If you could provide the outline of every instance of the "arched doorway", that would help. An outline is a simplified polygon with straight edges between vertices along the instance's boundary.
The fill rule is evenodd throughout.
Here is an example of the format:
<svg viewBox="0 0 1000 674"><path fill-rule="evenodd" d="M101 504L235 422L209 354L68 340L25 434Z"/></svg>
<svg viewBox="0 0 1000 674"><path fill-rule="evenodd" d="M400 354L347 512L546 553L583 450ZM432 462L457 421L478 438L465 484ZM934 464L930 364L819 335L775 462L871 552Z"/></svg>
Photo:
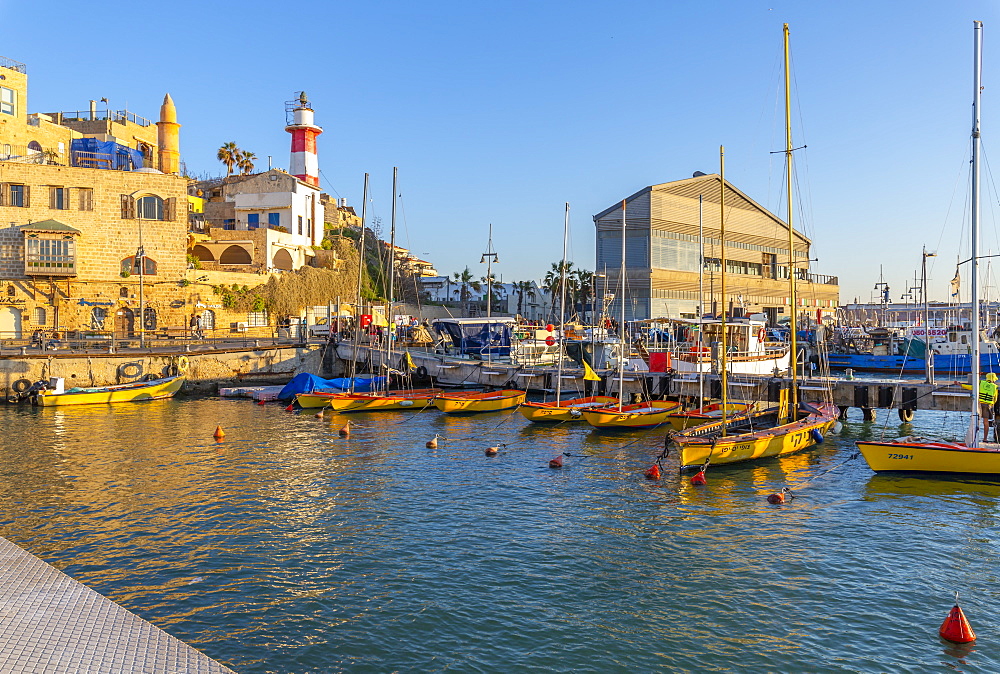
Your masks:
<svg viewBox="0 0 1000 674"><path fill-rule="evenodd" d="M237 245L231 245L223 251L219 258L219 263L225 265L248 265L252 263L252 259L247 250Z"/></svg>
<svg viewBox="0 0 1000 674"><path fill-rule="evenodd" d="M274 254L272 262L273 266L278 269L290 271L293 269L293 261L291 256L285 248L280 249Z"/></svg>
<svg viewBox="0 0 1000 674"><path fill-rule="evenodd" d="M192 250L192 255L200 261L215 261L215 258L212 253L207 247L200 245L195 245Z"/></svg>
<svg viewBox="0 0 1000 674"><path fill-rule="evenodd" d="M22 339L22 314L19 309L12 307L4 307L0 309L0 339Z"/></svg>
<svg viewBox="0 0 1000 674"><path fill-rule="evenodd" d="M203 330L207 333L215 329L215 314L213 310L205 310L201 315L201 325Z"/></svg>
<svg viewBox="0 0 1000 674"><path fill-rule="evenodd" d="M120 307L117 311L115 317L115 331L119 336L130 338L134 337L135 319L134 311L127 307Z"/></svg>

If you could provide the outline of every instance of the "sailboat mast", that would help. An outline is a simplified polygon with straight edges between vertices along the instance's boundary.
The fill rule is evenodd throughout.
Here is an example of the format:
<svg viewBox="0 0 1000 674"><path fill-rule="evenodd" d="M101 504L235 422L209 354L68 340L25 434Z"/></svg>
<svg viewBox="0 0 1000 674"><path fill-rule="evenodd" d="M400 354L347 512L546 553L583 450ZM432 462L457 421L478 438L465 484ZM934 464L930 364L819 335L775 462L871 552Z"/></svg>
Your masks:
<svg viewBox="0 0 1000 674"><path fill-rule="evenodd" d="M703 281L705 261L704 250L703 207L703 195L699 194L699 285L698 320L699 324L698 341L698 348L696 358L698 365L699 395L699 409L704 406L704 373L701 364L701 347L704 341L704 294Z"/></svg>
<svg viewBox="0 0 1000 674"><path fill-rule="evenodd" d="M789 345L792 383L791 390L790 405L794 415L797 405L797 310L795 256L794 245L793 214L793 201L792 156L793 152L791 122L790 71L789 42L789 30L787 22L783 27L785 104L786 144L787 215L789 255L789 262L788 271L789 275L791 312L790 323L790 341Z"/></svg>
<svg viewBox="0 0 1000 674"><path fill-rule="evenodd" d="M398 169L394 166L393 171L391 214L390 242L389 251L389 279L387 295L388 304L387 311L386 354L386 364L387 372L386 389L389 389L388 376L391 366L392 344L392 337L394 324L393 313L394 291L395 263L396 206L397 196L397 177Z"/></svg>
<svg viewBox="0 0 1000 674"><path fill-rule="evenodd" d="M361 223L361 232L359 240L359 254L354 328L355 332L353 354L350 373L350 390L353 394L355 388L355 381L357 366L357 354L360 341L360 327L359 322L361 314L362 290L365 262L366 214L369 184L369 173L364 173L364 180ZM340 309L338 304L338 315Z"/></svg>
<svg viewBox="0 0 1000 674"><path fill-rule="evenodd" d="M626 249L626 200L622 200L622 227L621 232L622 240L620 277L621 285L621 304L619 333L620 337L619 370L618 394L619 400L619 411L621 411L623 406L624 392L623 388L624 378L624 364L627 354L625 332L625 299Z"/></svg>
<svg viewBox="0 0 1000 674"><path fill-rule="evenodd" d="M727 357L728 351L727 318L728 306L725 289L726 272L725 233L725 206L724 147L720 145L720 244L722 317L721 322L721 364L722 436L726 436L727 422L728 382L728 368Z"/></svg>
<svg viewBox="0 0 1000 674"><path fill-rule="evenodd" d="M560 320L559 327L560 333L557 372L556 398L557 404L561 399L561 389L562 373L564 354L565 324L566 286L566 272L568 239L570 208L570 204L566 201L565 208L562 263L560 277L561 292L560 311Z"/></svg>
<svg viewBox="0 0 1000 674"><path fill-rule="evenodd" d="M978 388L980 376L980 324L978 266L981 206L980 201L980 180L979 159L981 148L980 120L982 60L982 22L974 21L975 34L973 122L972 137L972 181L971 196L972 200L971 223L972 227L971 240L971 320L973 349L971 367L973 434L970 444L974 446L978 445L979 412L978 397Z"/></svg>

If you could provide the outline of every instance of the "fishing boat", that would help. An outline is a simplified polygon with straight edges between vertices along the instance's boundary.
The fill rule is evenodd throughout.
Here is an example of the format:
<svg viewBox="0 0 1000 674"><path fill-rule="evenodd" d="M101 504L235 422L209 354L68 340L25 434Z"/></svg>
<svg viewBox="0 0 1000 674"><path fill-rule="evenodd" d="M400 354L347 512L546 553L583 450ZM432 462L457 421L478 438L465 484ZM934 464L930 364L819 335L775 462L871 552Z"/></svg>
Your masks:
<svg viewBox="0 0 1000 674"><path fill-rule="evenodd" d="M39 406L47 407L92 404L104 404L130 402L139 402L173 397L181 388L185 380L183 375L101 387L76 387L62 391L61 381L55 388L37 391L34 395L33 402Z"/></svg>
<svg viewBox="0 0 1000 674"><path fill-rule="evenodd" d="M443 412L452 414L490 412L500 411L514 408L525 402L526 392L519 390L502 390L491 392L449 392L434 398L434 405Z"/></svg>
<svg viewBox="0 0 1000 674"><path fill-rule="evenodd" d="M979 437L982 426L977 391L973 390L969 400L971 410L968 428L964 442L939 441L916 437L910 437L889 441L857 441L856 445L871 469L877 472L899 471L921 473L949 473L972 474L991 477L1000 475L1000 444L980 441ZM974 72L972 151L971 228L972 249L971 263L971 307L979 308L979 233L981 212L979 159L981 150L980 123L982 45L982 22L974 21L974 43L975 47ZM976 387L980 379L980 340L973 339L973 356L971 360L971 381ZM971 319L972 335L980 335L980 312L974 308Z"/></svg>
<svg viewBox="0 0 1000 674"><path fill-rule="evenodd" d="M681 407L680 403L675 401L658 401L654 400L630 405L583 409L581 413L585 421L595 428L606 429L639 429L656 427L669 422L668 418L670 414Z"/></svg>
<svg viewBox="0 0 1000 674"><path fill-rule="evenodd" d="M363 393L335 392L323 392L301 393L296 396L296 403L303 408L328 408L339 412L380 411L421 409L432 405L435 398L442 393L442 389L436 388L396 390Z"/></svg>
<svg viewBox="0 0 1000 674"><path fill-rule="evenodd" d="M785 455L803 450L820 442L837 422L837 410L830 399L817 405L800 404L797 371L793 361L790 387L781 391L777 408L749 414L745 413L730 417L728 410L728 375L727 312L723 311L721 319L721 370L722 398L720 419L673 434L671 438L680 448L680 467L688 467L732 463ZM788 274L791 312L789 353L796 354L797 308L793 214L793 189L790 77L788 40L789 31L787 23L783 27L785 71L786 174L788 246ZM726 299L726 266L724 149L720 147L720 233L722 298Z"/></svg>

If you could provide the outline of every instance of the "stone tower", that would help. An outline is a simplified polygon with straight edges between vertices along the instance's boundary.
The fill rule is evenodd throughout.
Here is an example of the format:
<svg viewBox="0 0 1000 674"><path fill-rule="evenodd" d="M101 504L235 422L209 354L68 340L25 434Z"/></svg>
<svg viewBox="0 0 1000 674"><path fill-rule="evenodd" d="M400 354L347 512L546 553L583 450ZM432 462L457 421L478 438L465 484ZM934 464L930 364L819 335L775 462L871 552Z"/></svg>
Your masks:
<svg viewBox="0 0 1000 674"><path fill-rule="evenodd" d="M176 109L173 100L168 92L160 109L160 117L157 123L158 130L159 160L159 170L167 174L179 174L180 166L179 139L179 129L181 125L177 123Z"/></svg>

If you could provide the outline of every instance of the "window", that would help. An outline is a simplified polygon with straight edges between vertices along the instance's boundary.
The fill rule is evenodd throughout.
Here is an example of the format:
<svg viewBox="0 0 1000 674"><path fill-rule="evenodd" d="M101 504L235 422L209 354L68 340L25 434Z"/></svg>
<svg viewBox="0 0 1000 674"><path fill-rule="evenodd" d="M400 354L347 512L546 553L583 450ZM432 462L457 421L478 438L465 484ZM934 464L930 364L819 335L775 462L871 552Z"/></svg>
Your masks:
<svg viewBox="0 0 1000 674"><path fill-rule="evenodd" d="M50 187L50 209L67 210L69 207L69 189L64 187Z"/></svg>
<svg viewBox="0 0 1000 674"><path fill-rule="evenodd" d="M138 219L157 220L164 220L164 203L162 199L154 195L148 195L140 198L136 201L136 208Z"/></svg>
<svg viewBox="0 0 1000 674"><path fill-rule="evenodd" d="M303 216L298 216L298 234L303 234Z"/></svg>
<svg viewBox="0 0 1000 674"><path fill-rule="evenodd" d="M215 314L213 310L205 310L201 315L201 326L203 330L209 331L215 329Z"/></svg>
<svg viewBox="0 0 1000 674"><path fill-rule="evenodd" d="M259 214L253 213L247 215L247 219L248 229L255 229L259 228L259 222L260 218Z"/></svg>
<svg viewBox="0 0 1000 674"><path fill-rule="evenodd" d="M28 186L21 184L9 184L9 198L8 205L16 207L28 207Z"/></svg>
<svg viewBox="0 0 1000 674"><path fill-rule="evenodd" d="M33 312L33 322L35 325L42 326L46 325L47 321L46 309L43 307L36 307Z"/></svg>
<svg viewBox="0 0 1000 674"><path fill-rule="evenodd" d="M236 223L235 219L223 219L223 230L236 230Z"/></svg>
<svg viewBox="0 0 1000 674"><path fill-rule="evenodd" d="M129 288L127 287L121 287L120 290L120 298L128 298L130 294Z"/></svg>
<svg viewBox="0 0 1000 674"><path fill-rule="evenodd" d="M93 307L91 311L91 324L90 328L93 330L104 330L105 326L105 321L108 313L104 307Z"/></svg>
<svg viewBox="0 0 1000 674"><path fill-rule="evenodd" d="M281 226L281 220L279 212L272 212L268 214L268 227L276 227Z"/></svg>
<svg viewBox="0 0 1000 674"><path fill-rule="evenodd" d="M143 328L146 330L155 330L157 326L157 315L155 309L151 307L146 307L143 311Z"/></svg>
<svg viewBox="0 0 1000 674"><path fill-rule="evenodd" d="M264 327L268 325L268 319L267 312L249 312L247 321L248 327Z"/></svg>
<svg viewBox="0 0 1000 674"><path fill-rule="evenodd" d="M84 211L93 211L93 189L89 188L78 188L79 202L79 210Z"/></svg>
<svg viewBox="0 0 1000 674"><path fill-rule="evenodd" d="M0 113L14 116L16 113L16 93L14 90L4 87L0 87Z"/></svg>
<svg viewBox="0 0 1000 674"><path fill-rule="evenodd" d="M44 238L39 234L28 234L25 240L25 274L64 275L75 275L75 244L72 237L58 238Z"/></svg>
<svg viewBox="0 0 1000 674"><path fill-rule="evenodd" d="M132 275L137 275L140 273L139 266L136 260L135 256L129 256L121 261L121 265L122 275L126 277ZM143 275L156 275L157 271L157 265L156 261L148 256L143 257L144 264Z"/></svg>

